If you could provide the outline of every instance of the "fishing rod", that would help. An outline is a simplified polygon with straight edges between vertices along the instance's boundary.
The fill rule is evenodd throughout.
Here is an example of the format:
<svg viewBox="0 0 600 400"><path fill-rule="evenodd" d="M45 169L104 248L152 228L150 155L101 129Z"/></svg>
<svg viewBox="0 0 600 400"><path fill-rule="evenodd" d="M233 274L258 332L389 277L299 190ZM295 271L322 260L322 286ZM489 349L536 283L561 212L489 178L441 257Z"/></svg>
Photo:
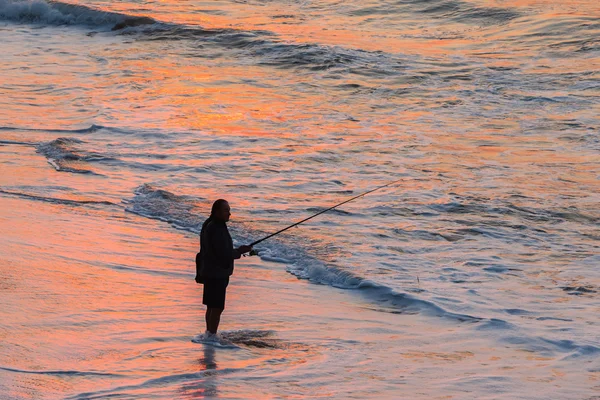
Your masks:
<svg viewBox="0 0 600 400"><path fill-rule="evenodd" d="M302 220L297 222L278 231L269 235L250 244L249 246L252 247L260 243L289 229L299 225L326 212L334 209L353 200L354 200L381 189L392 185L402 180L403 179L401 179L394 181L360 194L319 212Z"/></svg>

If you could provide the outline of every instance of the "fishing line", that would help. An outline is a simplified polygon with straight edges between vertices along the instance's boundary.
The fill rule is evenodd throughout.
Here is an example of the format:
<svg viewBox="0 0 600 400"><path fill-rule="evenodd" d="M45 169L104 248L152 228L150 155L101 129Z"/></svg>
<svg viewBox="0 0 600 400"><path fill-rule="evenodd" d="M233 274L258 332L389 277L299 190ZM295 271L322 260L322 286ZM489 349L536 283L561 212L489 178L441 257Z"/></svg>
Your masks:
<svg viewBox="0 0 600 400"><path fill-rule="evenodd" d="M249 246L252 247L260 243L289 229L299 225L326 212L334 209L342 205L359 198L399 182L404 179L398 179L400 180L393 181L365 192L353 197L333 206L319 212L304 219L282 229L269 235L250 244Z"/></svg>

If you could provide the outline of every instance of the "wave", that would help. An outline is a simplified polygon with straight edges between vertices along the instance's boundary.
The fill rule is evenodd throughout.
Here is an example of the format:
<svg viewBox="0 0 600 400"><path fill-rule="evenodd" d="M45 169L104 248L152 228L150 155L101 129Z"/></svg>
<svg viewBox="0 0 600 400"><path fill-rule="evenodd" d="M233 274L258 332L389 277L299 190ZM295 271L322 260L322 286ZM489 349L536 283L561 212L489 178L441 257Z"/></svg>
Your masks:
<svg viewBox="0 0 600 400"><path fill-rule="evenodd" d="M539 337L520 326L499 318L485 318L447 310L431 300L421 298L418 293L402 293L392 288L345 270L341 270L326 264L305 250L287 242L283 239L274 239L256 249L262 260L285 263L288 272L301 279L306 279L313 283L325 285L352 291L356 296L360 296L372 305L373 310L396 314L418 314L438 318L460 324L481 334L484 331L486 336L497 336L497 339L512 346L551 356L560 355L567 358L595 357L600 349L594 343L582 344L558 338ZM207 199L196 197L179 195L145 184L136 189L133 198L127 202L127 211L166 222L179 229L199 233L203 220L201 206L206 207ZM232 223L230 229L236 243L248 242L265 234L240 224ZM447 204L434 206L441 212L448 209L464 212L462 208ZM260 338L259 346L273 345L270 341ZM586 287L584 291L578 287L574 289L589 295L593 289ZM522 310L509 310L508 313L519 315ZM574 290L566 286L565 291Z"/></svg>
<svg viewBox="0 0 600 400"><path fill-rule="evenodd" d="M526 19L515 21L509 32L498 32L500 39L491 34L490 40L509 41L512 46L535 47L543 47L547 51L557 54L561 53L572 57L574 53L585 53L600 50L600 23L596 16L566 15L555 18Z"/></svg>
<svg viewBox="0 0 600 400"><path fill-rule="evenodd" d="M570 359L590 357L596 357L600 352L600 348L597 344L579 343L569 339L553 339L523 332L518 326L500 319L492 318L473 326L474 331L483 332L490 336L496 336L499 341L518 347L527 351L536 353L546 357L555 357L559 354L565 359ZM568 322L572 320L550 317L543 318L548 319L560 320Z"/></svg>
<svg viewBox="0 0 600 400"><path fill-rule="evenodd" d="M165 168L177 168L171 165L156 163L146 163L125 159L129 157L136 157L141 156L148 158L165 159L166 155L152 153L134 154L119 154L124 158L118 158L114 156L93 151L85 150L81 147L87 142L80 139L69 137L60 137L49 142L27 142L8 140L0 140L0 145L14 145L35 147L37 152L45 156L49 164L58 171L83 174L102 175L91 169L90 163L99 163L118 168L136 169L146 171L153 171ZM96 127L86 129L76 130L60 130L36 129L36 131L65 133L86 133L93 132ZM142 138L155 137L165 137L164 133L150 132L135 132L137 136ZM110 128L111 133L132 134L134 131ZM13 129L20 130L18 127Z"/></svg>
<svg viewBox="0 0 600 400"><path fill-rule="evenodd" d="M0 370L11 372L27 374L57 375L62 376L96 376L115 377L122 376L124 375L113 373L106 373L90 371L63 370L24 370L0 366Z"/></svg>
<svg viewBox="0 0 600 400"><path fill-rule="evenodd" d="M58 171L83 174L102 175L90 169L90 163L100 163L121 168L122 167L145 170L146 171L159 169L165 166L161 164L153 164L122 160L109 155L82 149L82 145L87 143L80 139L69 137L60 137L49 142L27 142L8 140L0 140L0 145L18 145L35 147L37 152L45 156L49 164ZM0 127L0 130L12 130L19 131L24 130L57 133L92 133L100 129L104 129L108 130L112 133L131 134L132 131L93 125L88 128L71 130L65 129L46 129L26 128ZM138 136L145 137L157 137L164 134L151 133L137 133ZM161 155L155 154L150 155L144 154L145 157L153 156L159 158L163 158Z"/></svg>
<svg viewBox="0 0 600 400"><path fill-rule="evenodd" d="M416 11L425 15L461 23L465 24L494 25L503 24L522 15L513 9L494 7L487 7L475 6L471 3L452 0L446 0L432 6L417 9ZM420 2L414 2L414 4L423 4Z"/></svg>
<svg viewBox="0 0 600 400"><path fill-rule="evenodd" d="M429 208L440 213L457 214L515 216L528 221L557 223L566 221L577 222L585 224L596 224L600 223L600 217L583 213L573 208L559 210L555 210L540 208L517 206L508 202L504 204L495 206L483 203L485 199L475 202L468 202L454 201L446 203L429 205ZM526 228L526 226L514 226L517 228Z"/></svg>
<svg viewBox="0 0 600 400"><path fill-rule="evenodd" d="M133 199L129 201L125 201L127 205L126 211L152 219L157 219L171 224L178 228L190 231L194 233L199 233L203 220L198 205L202 199L188 196L176 195L165 190L155 188L148 184L143 184L135 190Z"/></svg>
<svg viewBox="0 0 600 400"><path fill-rule="evenodd" d="M600 348L596 345L578 343L572 340L564 339L551 339L527 335L508 335L500 339L503 342L521 347L527 351L534 352L543 356L554 357L557 353L564 354L563 359L596 358L600 352Z"/></svg>
<svg viewBox="0 0 600 400"><path fill-rule="evenodd" d="M93 28L110 27L114 30L136 25L152 24L156 22L154 19L142 16L135 16L113 12L109 12L96 9L81 5L70 4L57 1L31 0L24 1L12 0L0 0L0 20L4 20L21 23L31 23L54 26L68 25L77 26L83 26Z"/></svg>
<svg viewBox="0 0 600 400"><path fill-rule="evenodd" d="M86 392L64 397L68 400L104 400L110 398L133 398L130 396L125 396L124 393L139 391L143 391L147 392L150 388L163 388L169 384L175 384L179 382L184 383L190 381L195 381L203 377L208 376L212 377L217 376L234 373L242 369L244 367L236 368L231 367L229 368L207 369L189 373L179 373L146 380L138 384L125 385L94 392Z"/></svg>
<svg viewBox="0 0 600 400"><path fill-rule="evenodd" d="M0 19L24 23L84 26L99 29L105 28L119 31L124 35L133 35L140 40L164 41L185 40L191 41L192 48L199 47L198 57L207 57L201 46L210 44L225 48L240 51L242 56L256 58L258 65L262 65L286 69L299 68L314 71L342 71L353 75L382 77L407 74L412 60L399 53L376 51L308 43L297 43L281 41L273 32L261 30L247 31L231 29L205 29L199 26L162 22L149 17L103 11L84 6L53 1L35 0L22 1L12 0L0 0ZM511 27L502 31L502 36L514 32L511 40L525 44L538 42L547 48L580 45L582 52L597 48L598 40L593 38L599 25L584 19L565 20L557 26L525 20L519 12L507 8L479 7L466 2L454 0L435 0L425 1L409 0L391 3L385 2L378 6L351 11L350 14L364 15L386 13L413 13L436 19L445 19L460 23L485 25L511 23ZM471 79L471 71L464 66L454 67L435 64L435 74L449 81ZM428 77L413 71L413 76L402 77L417 82ZM556 27L561 30L561 36L551 33ZM497 37L497 41L504 41L503 37Z"/></svg>
<svg viewBox="0 0 600 400"><path fill-rule="evenodd" d="M0 19L24 23L83 26L99 29L105 28L119 31L125 35L134 35L141 40L187 40L202 43L192 47L200 47L197 57L206 57L206 52L202 50L202 45L211 44L243 52L242 56L256 58L259 65L288 69L297 68L319 71L341 70L345 73L361 76L371 76L380 77L407 74L412 60L399 53L371 51L310 43L283 42L272 32L262 30L246 31L231 29L207 29L197 26L163 22L144 16L138 16L105 11L83 6L54 1L34 0L21 1L13 0L0 0ZM591 51L598 48L600 41L594 38L598 32L600 24L584 18L558 19L554 21L531 22L530 19L520 18L522 14L510 8L483 7L459 0L405 0L398 2L384 2L377 6L351 10L350 15L408 14L416 14L431 19L442 19L465 24L477 24L481 26L511 23L510 27L501 31L500 36L493 39L495 34L491 34L490 41L504 41L507 34L511 41L525 45L536 44L553 51L563 49L582 51ZM435 64L435 74L448 81L459 80L471 80L471 71L462 67L458 69ZM413 76L402 77L417 82L429 76L414 72Z"/></svg>
<svg viewBox="0 0 600 400"><path fill-rule="evenodd" d="M373 304L373 310L397 314L420 314L444 319L473 327L469 329L495 336L505 343L539 353L550 355L561 354L567 358L596 356L600 350L594 343L582 344L567 340L534 336L513 323L497 318L485 318L448 311L434 302L421 298L416 294L403 293L387 286L349 272L327 265L317 258L309 254L303 249L287 243L283 240L275 239L257 249L260 257L265 260L285 263L288 272L302 279L306 279L313 283L349 290ZM207 199L192 196L180 195L144 183L134 191L134 197L126 201L126 211L150 218L170 223L173 227L198 234L204 220L201 207L206 207ZM281 345L270 340L268 332L257 334L244 332L234 336L243 344L270 347ZM240 224L233 223L229 225L236 243L248 242L264 234ZM517 316L528 312L518 309L509 309L508 313ZM167 271L152 271L152 273L170 273ZM586 287L586 294L592 291ZM570 286L563 290L572 290Z"/></svg>
<svg viewBox="0 0 600 400"><path fill-rule="evenodd" d="M77 200L49 197L30 194L19 192L8 191L0 188L0 193L2 194L34 200L52 203L58 204L73 205L77 206L82 205L109 205L116 206L116 204L109 201L93 200Z"/></svg>
<svg viewBox="0 0 600 400"><path fill-rule="evenodd" d="M87 168L87 163L93 161L112 160L112 158L96 153L85 153L77 148L79 144L86 143L80 139L70 138L59 138L46 143L37 144L37 152L43 154L51 165L58 171L87 174L98 174Z"/></svg>
<svg viewBox="0 0 600 400"><path fill-rule="evenodd" d="M371 16L397 14L422 14L429 18L442 19L465 24L475 24L482 25L503 24L522 15L515 10L507 8L475 6L473 3L457 0L403 0L399 1L384 1L375 6L370 6L349 11L349 14L355 16Z"/></svg>
<svg viewBox="0 0 600 400"><path fill-rule="evenodd" d="M377 76L395 74L406 69L405 63L396 55L375 51L370 51L309 43L298 44L279 40L274 33L267 31L243 31L231 29L204 29L197 27L163 23L158 23L151 26L146 26L135 29L124 30L121 34L126 35L136 35L142 40L157 40L172 41L185 40L196 41L201 40L203 44L212 44L228 49L238 50L242 52L244 57L250 57L259 59L258 64L282 68L303 68L315 71L321 71L342 68L347 72L360 75ZM206 57L205 51L200 51L197 56Z"/></svg>
<svg viewBox="0 0 600 400"><path fill-rule="evenodd" d="M391 288L371 281L367 279L325 264L302 249L290 245L279 240L273 239L267 244L258 249L259 256L266 261L286 263L288 272L301 279L305 279L317 284L321 284L343 289L354 290L361 295L377 304L381 310L396 313L421 313L462 322L478 322L481 318L449 312L432 302L420 299L411 295L397 292ZM206 199L174 194L168 191L145 184L136 189L131 200L126 201L126 211L150 218L167 222L176 228L192 232L198 234L204 220L199 206L206 203ZM264 234L238 224L230 224L230 228L237 243L246 243Z"/></svg>
<svg viewBox="0 0 600 400"><path fill-rule="evenodd" d="M306 44L286 43L276 39L274 33L267 31L241 31L233 29L204 29L200 27L161 22L148 17L123 14L98 10L93 8L54 1L34 0L23 1L11 0L0 0L0 20L56 26L64 25L90 27L88 28L119 30L124 35L136 35L143 40L198 40L231 49L243 50L245 56L260 58L259 64L284 68L304 67L314 71L329 70L335 68L350 68L349 72L361 75L389 75L405 68L402 62L380 52L370 52L358 49L351 49L315 44ZM204 51L198 56L205 56Z"/></svg>
<svg viewBox="0 0 600 400"><path fill-rule="evenodd" d="M38 144L37 143L25 142L18 141L4 140L0 140L0 145L11 145L30 146L34 147Z"/></svg>
<svg viewBox="0 0 600 400"><path fill-rule="evenodd" d="M142 138L166 138L171 137L166 133L158 129L150 129L140 130L112 127L93 124L90 126L85 128L73 129L40 128L17 127L13 126L0 126L0 131L25 132L42 132L49 133L72 134L83 134L94 133L102 130L113 134L128 135L135 135ZM183 132L177 132L181 134ZM20 144L15 142L14 142L16 144Z"/></svg>
<svg viewBox="0 0 600 400"><path fill-rule="evenodd" d="M71 129L73 130L65 129L55 129L33 128L14 127L6 126L0 126L0 131L23 131L40 132L63 133L92 133L102 129L110 129L100 125L91 125L90 127L78 129Z"/></svg>

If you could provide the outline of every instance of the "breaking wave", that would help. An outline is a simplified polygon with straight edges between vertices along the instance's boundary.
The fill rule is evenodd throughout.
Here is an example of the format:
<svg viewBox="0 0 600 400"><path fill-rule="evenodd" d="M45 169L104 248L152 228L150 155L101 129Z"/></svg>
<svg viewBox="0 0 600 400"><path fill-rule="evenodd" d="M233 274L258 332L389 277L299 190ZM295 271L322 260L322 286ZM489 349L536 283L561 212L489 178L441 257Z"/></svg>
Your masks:
<svg viewBox="0 0 600 400"><path fill-rule="evenodd" d="M286 263L289 272L301 279L306 279L314 283L326 285L338 288L355 290L366 298L376 303L388 311L403 313L421 313L451 319L457 321L478 322L481 318L449 312L432 302L420 299L414 296L404 293L399 293L389 287L371 281L367 279L325 264L302 249L293 246L278 240L273 239L267 244L258 249L259 256L266 261ZM133 199L126 201L126 211L150 218L168 222L176 228L199 234L204 217L201 216L200 207L202 199L189 196L177 195L165 190L155 188L148 183L136 188ZM231 224L230 228L236 241L240 243L249 242L263 234L238 224Z"/></svg>
<svg viewBox="0 0 600 400"><path fill-rule="evenodd" d="M67 25L82 26L94 28L108 27L114 29L120 29L130 26L134 26L146 24L154 24L156 21L149 17L137 16L99 10L85 6L66 3L55 1L33 0L24 1L12 0L0 0L0 20L3 20L22 23L31 23L54 26Z"/></svg>

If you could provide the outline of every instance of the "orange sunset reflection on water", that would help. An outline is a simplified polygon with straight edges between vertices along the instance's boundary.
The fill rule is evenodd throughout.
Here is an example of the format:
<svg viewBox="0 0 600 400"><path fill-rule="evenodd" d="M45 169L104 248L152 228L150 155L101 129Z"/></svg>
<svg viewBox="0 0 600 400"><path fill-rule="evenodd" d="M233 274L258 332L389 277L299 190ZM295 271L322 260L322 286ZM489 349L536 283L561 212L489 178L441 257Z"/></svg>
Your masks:
<svg viewBox="0 0 600 400"><path fill-rule="evenodd" d="M0 229L0 398L132 399L261 398L592 398L598 388L598 249L600 213L598 118L600 111L599 2L522 0L340 1L93 1L72 5L38 0L36 8L0 1L0 69ZM398 183L354 201L257 245L259 256L237 260L220 329L235 339L237 348L224 349L192 343L189 339L205 330L202 288L193 281L199 228L217 197L229 200L233 213L229 228L236 246L251 242L360 193L399 179ZM140 25L111 30L125 18ZM157 23L141 23L135 16L150 16Z"/></svg>

